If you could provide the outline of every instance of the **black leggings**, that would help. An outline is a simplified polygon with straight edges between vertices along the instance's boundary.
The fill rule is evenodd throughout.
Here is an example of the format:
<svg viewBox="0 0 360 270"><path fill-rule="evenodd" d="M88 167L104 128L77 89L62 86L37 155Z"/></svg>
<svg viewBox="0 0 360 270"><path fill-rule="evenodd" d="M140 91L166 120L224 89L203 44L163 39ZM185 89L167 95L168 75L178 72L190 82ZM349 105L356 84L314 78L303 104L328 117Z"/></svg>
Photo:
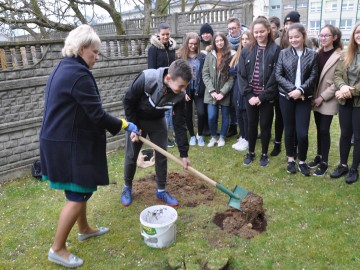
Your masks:
<svg viewBox="0 0 360 270"><path fill-rule="evenodd" d="M354 139L353 160L352 169L358 169L360 162L360 107L353 107L353 99L346 101L345 105L339 105L339 122L341 131L340 140L340 160L341 164L348 164L348 158L351 146L351 138L354 133Z"/></svg>
<svg viewBox="0 0 360 270"><path fill-rule="evenodd" d="M285 139L286 155L289 157L295 157L295 150L294 145L296 145L296 141L297 139L298 156L300 161L305 161L307 157L308 145L308 133L310 121L311 107L311 100L309 99L303 100L305 101L299 100L287 99L281 95L279 97L279 102L282 114L284 125L285 135Z"/></svg>
<svg viewBox="0 0 360 270"><path fill-rule="evenodd" d="M271 130L274 112L273 107L273 103L268 102L266 101L262 103L258 106L251 106L247 100L246 104L246 108L248 119L248 132L249 152L253 153L255 151L255 147L258 131L259 118L260 120L261 141L262 147L262 154L267 154L270 140L271 136Z"/></svg>
<svg viewBox="0 0 360 270"><path fill-rule="evenodd" d="M314 116L317 132L317 154L321 156L322 156L322 161L328 163L328 160L331 142L330 132L331 122L332 124L333 115L325 115L320 113L316 111L314 111Z"/></svg>
<svg viewBox="0 0 360 270"><path fill-rule="evenodd" d="M197 114L198 130L198 132L197 130L199 136L202 136L204 127L205 119L205 109L204 98L201 96L196 96L193 94L190 96L191 100L186 102L186 122L187 126L190 136L195 136L194 128L193 123L193 101L195 104Z"/></svg>
<svg viewBox="0 0 360 270"><path fill-rule="evenodd" d="M281 143L282 139L283 132L284 128L283 120L279 103L279 99L275 99L274 103L275 119L274 128L275 138L275 142Z"/></svg>

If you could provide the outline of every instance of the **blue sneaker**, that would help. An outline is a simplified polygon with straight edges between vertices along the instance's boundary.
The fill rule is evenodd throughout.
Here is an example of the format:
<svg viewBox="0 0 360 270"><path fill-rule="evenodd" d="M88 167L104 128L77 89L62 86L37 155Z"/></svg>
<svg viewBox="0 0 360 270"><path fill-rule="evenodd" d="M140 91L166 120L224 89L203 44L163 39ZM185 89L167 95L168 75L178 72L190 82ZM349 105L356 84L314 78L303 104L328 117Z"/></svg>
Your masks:
<svg viewBox="0 0 360 270"><path fill-rule="evenodd" d="M167 204L167 205L171 206L175 206L179 205L178 201L174 198L166 191L160 191L162 192L157 192L156 194L157 198L161 200Z"/></svg>
<svg viewBox="0 0 360 270"><path fill-rule="evenodd" d="M125 186L121 195L121 201L124 206L129 206L132 202L132 188L130 187Z"/></svg>

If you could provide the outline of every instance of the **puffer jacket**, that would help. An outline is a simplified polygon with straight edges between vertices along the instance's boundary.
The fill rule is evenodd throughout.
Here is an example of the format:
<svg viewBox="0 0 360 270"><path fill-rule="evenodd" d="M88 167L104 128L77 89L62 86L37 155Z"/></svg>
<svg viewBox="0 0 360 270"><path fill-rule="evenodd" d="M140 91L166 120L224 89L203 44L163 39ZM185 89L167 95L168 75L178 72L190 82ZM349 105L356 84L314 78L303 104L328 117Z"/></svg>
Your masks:
<svg viewBox="0 0 360 270"><path fill-rule="evenodd" d="M298 88L295 85L296 75L298 60L298 56L296 51L292 46L291 48L283 49L280 53L276 66L275 75L279 87L280 95L287 96L289 92L290 92ZM316 52L309 49L310 48L305 47L303 53L300 58L301 76L301 84L299 89L306 98L312 98L317 79L318 73L317 57Z"/></svg>
<svg viewBox="0 0 360 270"><path fill-rule="evenodd" d="M334 81L335 87L339 90L344 85L349 85L348 79L347 68L346 70L343 64L343 57L341 57L336 67L334 75ZM357 78L356 82L352 87L355 89L351 90L353 102L353 107L360 107L360 70L358 70ZM346 100L342 99L337 101L342 105L344 105Z"/></svg>
<svg viewBox="0 0 360 270"><path fill-rule="evenodd" d="M204 103L209 104L214 104L226 106L230 106L230 93L233 85L234 79L229 72L229 76L226 80L223 75L218 71L216 67L217 63L217 59L215 50L212 50L210 54L209 52L206 57L202 73L204 83L206 88L204 95ZM221 92L224 97L219 101L212 99L211 93L215 91L219 93ZM233 50L232 53L236 53Z"/></svg>
<svg viewBox="0 0 360 270"><path fill-rule="evenodd" d="M262 94L258 96L261 102L268 101L272 101L276 97L277 93L277 83L276 83L274 70L281 48L273 42L269 42L264 51L263 60L265 60L258 64L260 65L259 76L259 81L262 86L264 90ZM256 95L253 92L252 86L250 85L253 79L254 72L258 50L258 45L257 43L253 49L246 47L242 49L239 62L238 76L237 77L239 85L243 95L245 95L248 100Z"/></svg>
<svg viewBox="0 0 360 270"><path fill-rule="evenodd" d="M174 39L170 38L168 44L164 45L164 44L160 42L159 38L157 35L153 35L150 39L150 43L152 44L148 51L148 69L156 69L162 67L169 67L170 65L175 59L176 42Z"/></svg>

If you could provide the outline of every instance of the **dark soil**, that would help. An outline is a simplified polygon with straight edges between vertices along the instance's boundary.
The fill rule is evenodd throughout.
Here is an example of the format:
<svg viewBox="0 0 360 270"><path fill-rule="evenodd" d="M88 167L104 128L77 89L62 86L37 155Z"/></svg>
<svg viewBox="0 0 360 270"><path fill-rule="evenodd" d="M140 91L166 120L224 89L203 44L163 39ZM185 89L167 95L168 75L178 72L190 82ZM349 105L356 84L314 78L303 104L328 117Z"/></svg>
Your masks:
<svg viewBox="0 0 360 270"><path fill-rule="evenodd" d="M267 222L265 216L265 210L263 207L263 200L260 196L250 193L241 202L241 211L237 209L229 207L225 212L220 212L216 213L213 222L223 230L228 233L234 234L243 238L249 239L266 230ZM210 204L214 199L216 188L207 184L204 180L185 172L180 173L174 172L168 173L167 187L167 191L180 201L180 207L195 207L201 204ZM156 188L155 175L153 174L139 179L133 183L133 196L135 200L144 202L146 204L153 204ZM228 195L224 194L227 200Z"/></svg>

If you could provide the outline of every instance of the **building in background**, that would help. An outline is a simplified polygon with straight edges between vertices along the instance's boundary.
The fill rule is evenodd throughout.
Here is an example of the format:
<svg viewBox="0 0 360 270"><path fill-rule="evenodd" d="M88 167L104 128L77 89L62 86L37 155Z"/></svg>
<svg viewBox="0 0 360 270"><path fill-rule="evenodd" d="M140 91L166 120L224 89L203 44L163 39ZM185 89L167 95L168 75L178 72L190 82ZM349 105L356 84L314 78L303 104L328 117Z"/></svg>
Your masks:
<svg viewBox="0 0 360 270"><path fill-rule="evenodd" d="M321 28L327 24L331 24L337 27L339 27L343 35L343 40L346 44L349 40L351 32L356 22L360 21L360 0L269 0L269 16L278 16L282 22L284 17L289 12L295 10L301 14L300 21L307 29L309 37L317 37Z"/></svg>

